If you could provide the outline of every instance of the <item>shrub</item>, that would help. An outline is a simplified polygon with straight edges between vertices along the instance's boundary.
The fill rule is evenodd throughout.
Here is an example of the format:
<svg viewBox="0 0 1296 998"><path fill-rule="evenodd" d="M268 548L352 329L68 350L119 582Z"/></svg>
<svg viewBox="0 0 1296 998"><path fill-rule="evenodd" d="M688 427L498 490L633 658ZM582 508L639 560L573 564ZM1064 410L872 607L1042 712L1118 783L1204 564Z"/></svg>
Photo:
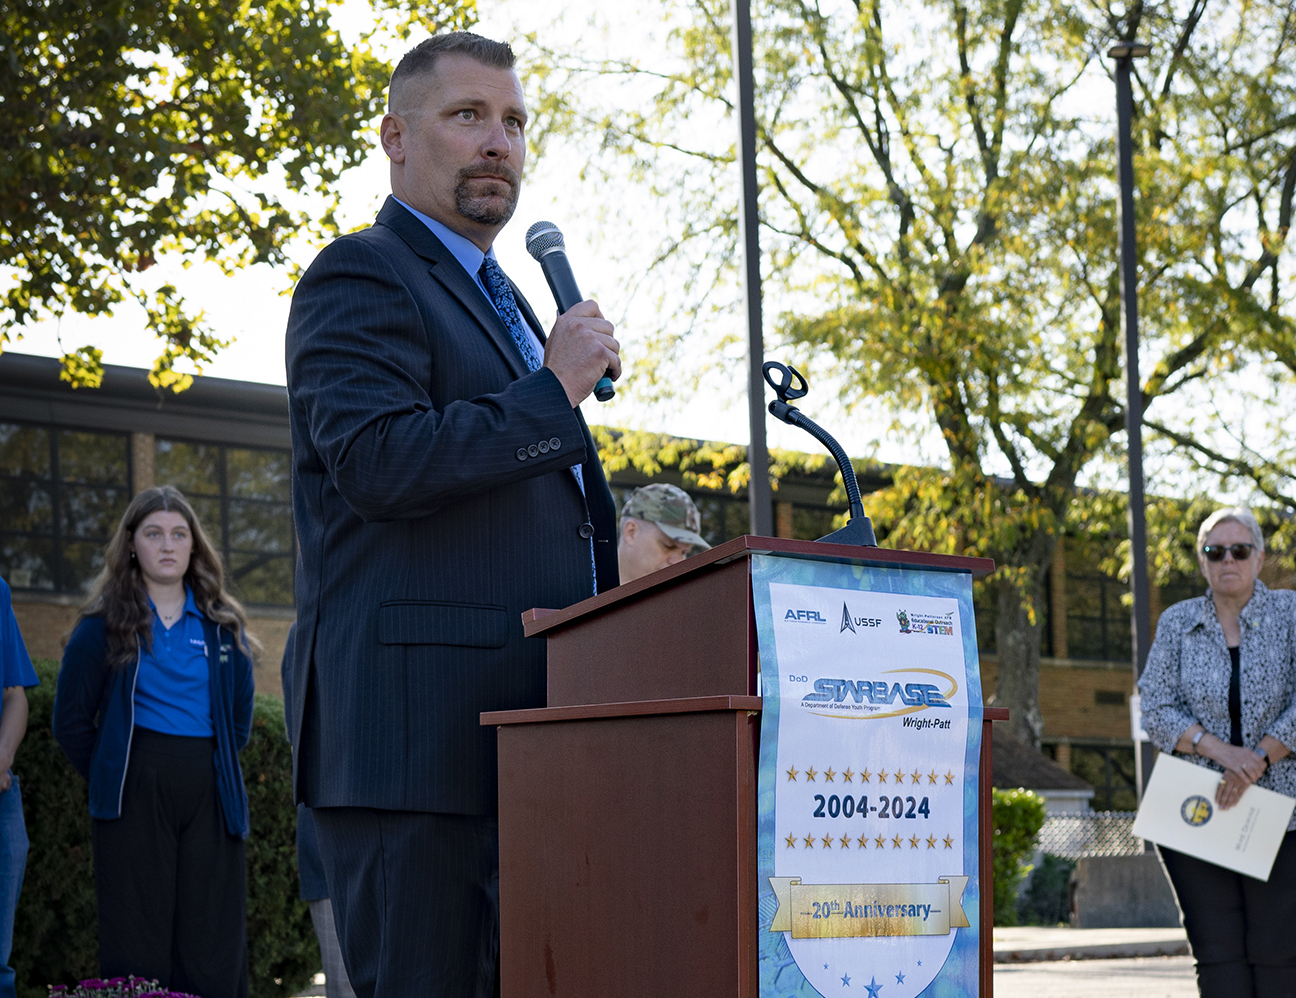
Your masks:
<svg viewBox="0 0 1296 998"><path fill-rule="evenodd" d="M1018 912L1021 924L1030 925L1056 925L1070 920L1070 879L1075 863L1071 860L1050 854L1044 854L1039 865L1031 874L1029 882L1018 903Z"/></svg>
<svg viewBox="0 0 1296 998"><path fill-rule="evenodd" d="M1035 839L1045 819L1045 805L1042 798L1026 789L1006 790L993 789L993 821L994 831L993 854L993 893L995 925L1011 926L1017 924L1017 891L1022 878L1031 870L1026 861L1033 851Z"/></svg>
<svg viewBox="0 0 1296 998"><path fill-rule="evenodd" d="M16 916L12 962L17 972L18 998L47 998L47 985L69 985L94 976L98 971L97 924L86 782L70 767L50 733L58 662L38 659L34 664L42 685L28 692L30 713L27 736L19 749L14 768L20 777L26 825L31 845ZM291 751L284 733L282 700L257 694L250 743L240 756L249 795L251 826L247 842L248 932L251 998L275 998L299 993L322 964L306 905L299 900L295 848L295 811L291 789Z"/></svg>

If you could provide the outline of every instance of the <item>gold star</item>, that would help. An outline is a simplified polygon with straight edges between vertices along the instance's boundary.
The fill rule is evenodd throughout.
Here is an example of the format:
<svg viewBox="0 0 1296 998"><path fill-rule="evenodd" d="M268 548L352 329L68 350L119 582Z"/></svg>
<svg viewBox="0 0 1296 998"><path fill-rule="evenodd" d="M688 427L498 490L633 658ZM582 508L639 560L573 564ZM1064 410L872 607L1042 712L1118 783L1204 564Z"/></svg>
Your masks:
<svg viewBox="0 0 1296 998"><path fill-rule="evenodd" d="M852 782L853 772L849 768L842 774L845 782Z"/></svg>
<svg viewBox="0 0 1296 998"><path fill-rule="evenodd" d="M902 841L901 836L895 835L892 840L894 848L899 849L902 845Z"/></svg>
<svg viewBox="0 0 1296 998"><path fill-rule="evenodd" d="M927 839L927 844L929 849L934 849L936 846L936 840L934 836L929 836Z"/></svg>
<svg viewBox="0 0 1296 998"><path fill-rule="evenodd" d="M938 779L938 774L934 770L928 774L929 784L936 784Z"/></svg>
<svg viewBox="0 0 1296 998"><path fill-rule="evenodd" d="M786 844L787 848L795 848L795 835L790 833L786 839Z"/></svg>
<svg viewBox="0 0 1296 998"><path fill-rule="evenodd" d="M814 849L814 837L807 835L804 839L804 844L806 848L810 849Z"/></svg>
<svg viewBox="0 0 1296 998"><path fill-rule="evenodd" d="M848 849L851 841L850 836L843 836L840 841L841 843L841 848Z"/></svg>
<svg viewBox="0 0 1296 998"><path fill-rule="evenodd" d="M787 776L789 781L796 781L798 772L794 766L787 771Z"/></svg>
<svg viewBox="0 0 1296 998"><path fill-rule="evenodd" d="M833 840L831 836L825 836L822 840L824 849L831 849Z"/></svg>
<svg viewBox="0 0 1296 998"><path fill-rule="evenodd" d="M951 785L954 781L954 775L952 772L948 772L945 775L946 785Z"/></svg>
<svg viewBox="0 0 1296 998"><path fill-rule="evenodd" d="M911 775L911 780L913 784L919 784L921 781L921 775L916 769Z"/></svg>
<svg viewBox="0 0 1296 998"><path fill-rule="evenodd" d="M869 783L871 774L867 768L860 774L862 782Z"/></svg>
<svg viewBox="0 0 1296 998"><path fill-rule="evenodd" d="M824 772L826 782L834 782L834 778L835 772L830 768Z"/></svg>
<svg viewBox="0 0 1296 998"><path fill-rule="evenodd" d="M887 779L887 773L883 770L878 773L879 782L885 784Z"/></svg>
<svg viewBox="0 0 1296 998"><path fill-rule="evenodd" d="M946 849L952 849L952 838L947 835L944 839L944 844Z"/></svg>
<svg viewBox="0 0 1296 998"><path fill-rule="evenodd" d="M805 773L808 781L814 782L817 772L811 766Z"/></svg>
<svg viewBox="0 0 1296 998"><path fill-rule="evenodd" d="M919 842L919 838L915 835L910 837L911 848L918 848Z"/></svg>
<svg viewBox="0 0 1296 998"><path fill-rule="evenodd" d="M866 836L860 836L857 841L859 848L863 849L867 849L868 837Z"/></svg>
<svg viewBox="0 0 1296 998"><path fill-rule="evenodd" d="M878 848L884 848L885 842L886 841L884 837L880 835L876 837L875 841Z"/></svg>

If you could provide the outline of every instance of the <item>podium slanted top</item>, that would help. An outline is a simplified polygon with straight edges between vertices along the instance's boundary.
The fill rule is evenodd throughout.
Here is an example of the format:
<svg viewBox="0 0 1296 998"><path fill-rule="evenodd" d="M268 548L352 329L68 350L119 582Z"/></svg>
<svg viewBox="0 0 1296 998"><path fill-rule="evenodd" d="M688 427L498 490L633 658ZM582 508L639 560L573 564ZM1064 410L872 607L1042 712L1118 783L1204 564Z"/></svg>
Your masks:
<svg viewBox="0 0 1296 998"><path fill-rule="evenodd" d="M522 616L526 637L533 637L561 628L584 617L602 612L649 589L670 586L687 577L756 554L790 555L818 560L876 565L904 566L940 571L969 572L975 577L985 576L996 569L993 559L950 555L875 547L866 547L751 535L742 535L674 565L560 610L536 608L524 612Z"/></svg>

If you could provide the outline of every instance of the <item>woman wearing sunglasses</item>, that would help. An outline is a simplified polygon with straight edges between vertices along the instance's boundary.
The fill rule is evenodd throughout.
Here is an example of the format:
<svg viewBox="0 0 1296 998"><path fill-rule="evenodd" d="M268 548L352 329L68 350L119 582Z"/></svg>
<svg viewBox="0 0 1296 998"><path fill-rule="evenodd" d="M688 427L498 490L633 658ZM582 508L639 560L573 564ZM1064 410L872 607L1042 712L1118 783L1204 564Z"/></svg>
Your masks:
<svg viewBox="0 0 1296 998"><path fill-rule="evenodd" d="M1198 562L1209 586L1205 596L1176 603L1161 615L1144 674L1139 681L1144 729L1158 748L1223 773L1215 798L1222 809L1233 807L1252 783L1289 796L1296 796L1296 763L1289 746L1296 746L1296 591L1268 589L1258 578L1265 557L1262 530L1249 510L1235 507L1218 510L1202 522L1197 541ZM1158 848L1175 890L1196 961L1200 995L1204 997L1275 998L1296 993L1296 823L1294 816L1267 883L1163 847Z"/></svg>

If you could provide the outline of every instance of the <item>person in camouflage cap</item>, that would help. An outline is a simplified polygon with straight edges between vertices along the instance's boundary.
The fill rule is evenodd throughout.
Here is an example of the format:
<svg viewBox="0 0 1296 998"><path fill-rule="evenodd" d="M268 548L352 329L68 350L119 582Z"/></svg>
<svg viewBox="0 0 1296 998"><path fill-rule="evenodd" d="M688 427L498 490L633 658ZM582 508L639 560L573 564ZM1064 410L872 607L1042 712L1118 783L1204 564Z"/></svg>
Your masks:
<svg viewBox="0 0 1296 998"><path fill-rule="evenodd" d="M674 485L654 483L635 490L625 504L621 512L618 551L620 580L623 584L682 561L695 549L706 550L711 546L699 534L701 524L699 511L687 493Z"/></svg>

